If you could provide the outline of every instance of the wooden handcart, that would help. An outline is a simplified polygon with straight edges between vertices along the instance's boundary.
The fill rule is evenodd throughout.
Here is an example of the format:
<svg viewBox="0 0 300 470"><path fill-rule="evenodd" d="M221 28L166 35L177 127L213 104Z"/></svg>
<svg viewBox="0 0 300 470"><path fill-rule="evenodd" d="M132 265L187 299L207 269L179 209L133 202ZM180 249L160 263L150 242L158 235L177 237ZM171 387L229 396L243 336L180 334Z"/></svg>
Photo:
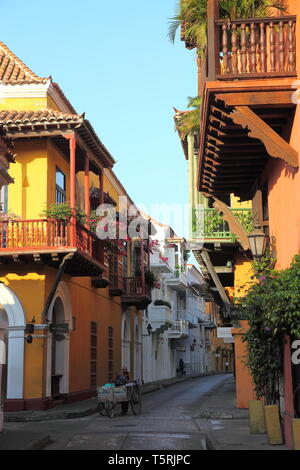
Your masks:
<svg viewBox="0 0 300 470"><path fill-rule="evenodd" d="M142 410L141 389L141 384L137 382L134 382L124 385L116 387L97 387L98 409L99 413L103 416L107 416L113 418L116 405L120 404L123 415L127 413L129 408L129 403L132 410L133 414L140 415Z"/></svg>

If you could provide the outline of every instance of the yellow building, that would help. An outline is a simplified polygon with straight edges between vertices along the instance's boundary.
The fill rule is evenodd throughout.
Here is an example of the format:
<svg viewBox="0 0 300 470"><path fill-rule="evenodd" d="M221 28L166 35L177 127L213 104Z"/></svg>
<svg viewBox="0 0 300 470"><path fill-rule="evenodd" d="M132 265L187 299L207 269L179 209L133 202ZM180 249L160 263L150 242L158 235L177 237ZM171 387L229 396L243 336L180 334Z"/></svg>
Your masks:
<svg viewBox="0 0 300 470"><path fill-rule="evenodd" d="M127 366L133 376L142 379L141 320L139 310L151 301L145 281L145 272L148 268L147 242L124 240L122 251L98 239L87 224L82 225L75 216L76 207L80 207L87 215L101 203L110 203L118 212L120 196L127 196L129 207L133 203L111 169L115 162L84 115L78 115L57 84L50 78L40 78L0 42L0 122L8 136L14 140L16 160L11 172L15 184L7 188L6 210L10 215L0 221L0 325L4 325L7 348L7 362L4 373L3 390L6 410L21 410L44 409L53 406L55 400L74 401L95 395L96 386L114 380L122 364ZM50 206L68 203L73 212L67 221L46 217L42 213Z"/></svg>

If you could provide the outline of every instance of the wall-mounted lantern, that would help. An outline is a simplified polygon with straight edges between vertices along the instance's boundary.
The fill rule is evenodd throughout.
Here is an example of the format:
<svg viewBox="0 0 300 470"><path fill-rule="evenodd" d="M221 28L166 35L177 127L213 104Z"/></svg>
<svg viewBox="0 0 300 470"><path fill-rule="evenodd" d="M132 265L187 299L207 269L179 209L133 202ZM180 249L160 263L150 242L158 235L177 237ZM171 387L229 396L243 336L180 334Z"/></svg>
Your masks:
<svg viewBox="0 0 300 470"><path fill-rule="evenodd" d="M257 227L255 227L255 229L252 233L248 235L248 238L250 246L251 251L254 258L258 259L264 256L266 250L268 237L266 236L264 232Z"/></svg>

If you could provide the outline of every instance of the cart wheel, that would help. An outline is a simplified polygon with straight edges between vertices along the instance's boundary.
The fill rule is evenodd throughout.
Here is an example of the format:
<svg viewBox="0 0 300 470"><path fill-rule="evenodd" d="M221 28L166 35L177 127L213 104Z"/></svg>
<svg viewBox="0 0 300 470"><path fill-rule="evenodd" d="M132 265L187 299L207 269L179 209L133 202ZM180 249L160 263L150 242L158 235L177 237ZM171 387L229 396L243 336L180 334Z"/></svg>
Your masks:
<svg viewBox="0 0 300 470"><path fill-rule="evenodd" d="M106 406L107 415L108 417L113 418L114 416L114 410L115 404L112 402L107 402L107 408Z"/></svg>
<svg viewBox="0 0 300 470"><path fill-rule="evenodd" d="M100 402L98 405L98 410L101 416L107 416L107 414L105 404L104 402Z"/></svg>
<svg viewBox="0 0 300 470"><path fill-rule="evenodd" d="M121 402L121 406L122 414L127 414L129 407L129 402L127 401L125 402Z"/></svg>
<svg viewBox="0 0 300 470"><path fill-rule="evenodd" d="M133 414L137 415L141 414L142 407L141 396L139 392L140 391L134 390L132 393L130 403Z"/></svg>

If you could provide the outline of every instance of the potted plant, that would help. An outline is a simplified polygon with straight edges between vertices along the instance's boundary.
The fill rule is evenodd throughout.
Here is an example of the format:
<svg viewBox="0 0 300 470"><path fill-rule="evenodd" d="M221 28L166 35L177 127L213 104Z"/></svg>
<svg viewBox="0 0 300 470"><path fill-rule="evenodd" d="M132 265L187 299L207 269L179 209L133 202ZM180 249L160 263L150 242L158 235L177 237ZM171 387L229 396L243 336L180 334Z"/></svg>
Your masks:
<svg viewBox="0 0 300 470"><path fill-rule="evenodd" d="M149 270L145 271L145 282L148 288L150 289L154 289L156 284L157 280L153 272Z"/></svg>

